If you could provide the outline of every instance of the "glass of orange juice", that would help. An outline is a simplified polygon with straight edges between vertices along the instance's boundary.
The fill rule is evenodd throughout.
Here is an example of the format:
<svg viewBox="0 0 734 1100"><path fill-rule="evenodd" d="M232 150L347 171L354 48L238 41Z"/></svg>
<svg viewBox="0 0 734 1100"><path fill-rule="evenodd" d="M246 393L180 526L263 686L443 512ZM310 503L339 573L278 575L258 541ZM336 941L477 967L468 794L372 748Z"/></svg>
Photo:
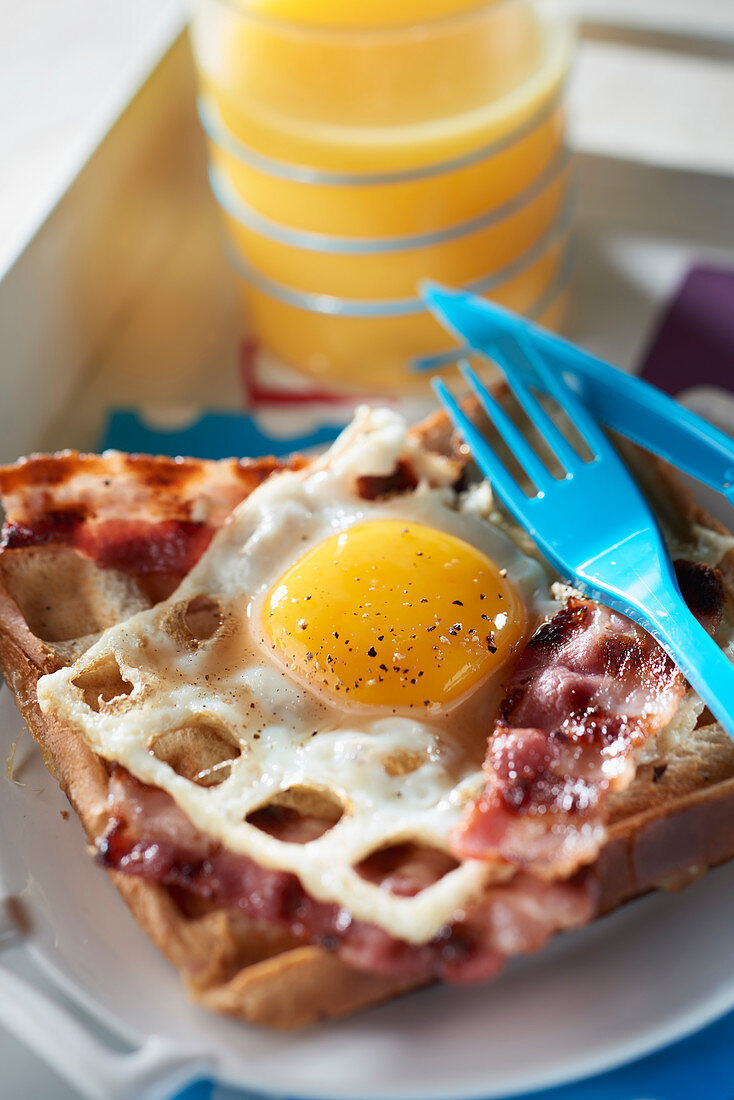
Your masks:
<svg viewBox="0 0 734 1100"><path fill-rule="evenodd" d="M419 301L419 280L429 278L486 294L551 326L561 319L568 271L571 181L564 141L563 91L574 37L561 0L242 0L193 0L191 28L200 86L199 112L209 143L211 185L224 216L229 250L257 342L286 365L345 387L395 389L417 384L410 367L414 358L441 352L448 339Z"/></svg>

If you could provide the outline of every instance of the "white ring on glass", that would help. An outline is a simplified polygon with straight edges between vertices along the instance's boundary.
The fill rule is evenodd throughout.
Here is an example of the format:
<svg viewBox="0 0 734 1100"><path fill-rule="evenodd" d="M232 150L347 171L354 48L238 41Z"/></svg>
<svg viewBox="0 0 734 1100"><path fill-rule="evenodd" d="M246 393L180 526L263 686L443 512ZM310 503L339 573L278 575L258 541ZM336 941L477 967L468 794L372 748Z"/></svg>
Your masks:
<svg viewBox="0 0 734 1100"><path fill-rule="evenodd" d="M215 197L225 213L249 230L280 244L304 250L331 254L352 255L379 255L406 250L433 247L488 228L512 216L537 199L561 177L570 163L571 155L566 149L562 149L551 163L526 187L511 199L466 221L432 232L384 238L355 238L335 236L284 226L267 218L246 203L237 193L221 171L212 165L209 169L210 184Z"/></svg>
<svg viewBox="0 0 734 1100"><path fill-rule="evenodd" d="M228 244L227 251L230 262L237 273L263 293L287 305L307 311L327 315L362 318L405 316L419 314L427 310L421 298L385 299L347 299L323 293L301 291L287 286L263 274L252 266ZM465 284L463 289L478 294L487 293L533 264L568 232L576 202L576 188L572 187L565 205L556 221L522 254L503 268Z"/></svg>
<svg viewBox="0 0 734 1100"><path fill-rule="evenodd" d="M508 135L453 158L412 168L382 173L345 173L285 162L262 154L236 137L222 119L219 111L211 97L200 95L197 100L197 108L201 124L208 138L231 156L250 167L267 174L294 182L319 185L358 186L380 186L413 181L442 175L480 163L512 147L541 127L556 110L563 98L565 87L565 81L526 122Z"/></svg>

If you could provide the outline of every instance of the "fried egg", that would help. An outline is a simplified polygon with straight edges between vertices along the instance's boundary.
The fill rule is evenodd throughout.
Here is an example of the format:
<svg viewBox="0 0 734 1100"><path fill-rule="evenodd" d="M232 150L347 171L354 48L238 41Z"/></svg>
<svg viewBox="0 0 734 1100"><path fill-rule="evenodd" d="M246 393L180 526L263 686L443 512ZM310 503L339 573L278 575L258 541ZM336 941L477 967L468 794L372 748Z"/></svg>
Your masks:
<svg viewBox="0 0 734 1100"><path fill-rule="evenodd" d="M78 730L103 757L121 763L138 779L165 789L196 825L230 849L269 867L295 872L309 893L414 944L427 941L485 886L509 873L502 865L467 861L412 898L396 896L359 876L357 864L377 850L408 840L447 851L449 833L481 786L481 764L504 681L529 634L556 610L546 567L495 511L487 484L456 492L457 464L424 449L395 412L363 409L329 451L305 469L274 474L234 510L198 563L169 599L109 629L74 665L40 679L38 693L41 709ZM342 816L325 834L300 845L270 835L248 820L277 796L298 791L319 792L338 804ZM368 501L358 491L362 478L388 478L401 463L410 465L416 488Z"/></svg>

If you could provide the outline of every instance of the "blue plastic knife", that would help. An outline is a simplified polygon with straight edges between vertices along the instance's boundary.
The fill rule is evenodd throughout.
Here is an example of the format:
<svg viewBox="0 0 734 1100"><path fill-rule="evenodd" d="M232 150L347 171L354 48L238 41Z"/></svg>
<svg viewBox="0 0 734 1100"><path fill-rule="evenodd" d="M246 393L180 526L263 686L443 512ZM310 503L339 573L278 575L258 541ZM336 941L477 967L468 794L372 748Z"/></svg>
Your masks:
<svg viewBox="0 0 734 1100"><path fill-rule="evenodd" d="M616 431L666 459L684 471L720 492L734 505L734 440L699 416L653 386L607 363L570 342L491 301L425 281L421 289L423 299L442 323L461 340L463 348L456 353L457 359L469 349L490 356L500 341L520 334L534 342L579 394L595 416ZM436 369L437 358L418 360L417 369ZM528 368L528 380L532 380L533 374Z"/></svg>

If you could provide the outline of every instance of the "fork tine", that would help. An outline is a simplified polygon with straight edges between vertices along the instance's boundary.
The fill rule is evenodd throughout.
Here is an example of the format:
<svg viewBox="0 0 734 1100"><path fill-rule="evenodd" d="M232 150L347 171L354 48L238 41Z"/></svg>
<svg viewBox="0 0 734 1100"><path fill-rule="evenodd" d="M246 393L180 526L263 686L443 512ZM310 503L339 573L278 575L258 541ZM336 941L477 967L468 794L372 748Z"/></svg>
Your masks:
<svg viewBox="0 0 734 1100"><path fill-rule="evenodd" d="M514 341L521 350L545 390L569 413L580 434L584 437L593 453L598 454L609 450L608 440L583 403L554 371L546 366L542 355L537 352L533 340L536 327L495 302L477 298L464 291L457 291L424 279L420 289L426 301L439 318L463 343L486 351L488 324L493 334L491 356L505 369L516 396L530 418L548 439L553 450L567 470L577 468L581 458L535 401L532 414L520 396L520 390L526 391L519 380L517 369L509 358L502 360L499 345L506 351L508 343ZM503 338L495 339L500 332ZM536 411L541 410L539 420Z"/></svg>
<svg viewBox="0 0 734 1100"><path fill-rule="evenodd" d="M474 459L482 471L496 488L502 500L520 522L527 522L523 518L531 501L521 489L504 464L487 443L480 432L460 407L453 396L440 379L433 378L430 383L440 401L449 413L454 424L469 448Z"/></svg>
<svg viewBox="0 0 734 1100"><path fill-rule="evenodd" d="M506 444L538 490L542 491L548 487L552 475L513 422L494 397L481 382L466 360L462 360L459 364L460 371Z"/></svg>
<svg viewBox="0 0 734 1100"><path fill-rule="evenodd" d="M530 364L542 388L568 413L578 432L583 438L594 455L614 455L614 451L604 433L583 402L559 374L547 364L543 356L537 352L531 341L518 331L515 335L516 343Z"/></svg>
<svg viewBox="0 0 734 1100"><path fill-rule="evenodd" d="M491 353L491 357L503 370L518 402L524 410L530 421L554 453L563 467L568 471L573 470L583 460L562 433L521 377L527 374L527 365L520 360L525 353L518 340L508 339L501 339Z"/></svg>

